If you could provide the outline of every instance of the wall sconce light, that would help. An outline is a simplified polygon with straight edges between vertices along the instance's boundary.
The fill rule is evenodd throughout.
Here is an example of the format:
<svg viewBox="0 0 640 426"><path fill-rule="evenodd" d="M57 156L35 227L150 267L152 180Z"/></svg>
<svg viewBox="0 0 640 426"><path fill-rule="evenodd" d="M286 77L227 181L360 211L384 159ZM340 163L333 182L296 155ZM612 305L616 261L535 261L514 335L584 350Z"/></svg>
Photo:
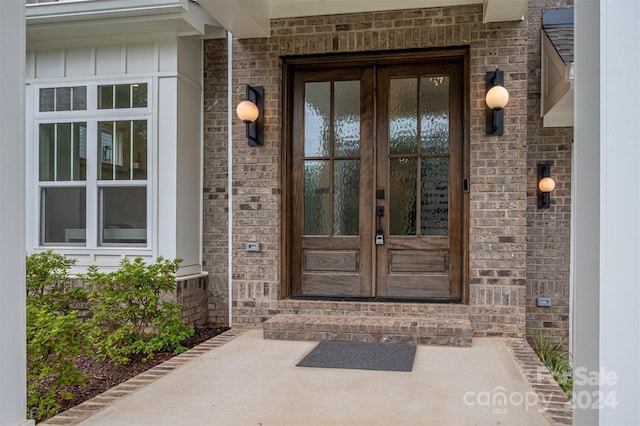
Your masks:
<svg viewBox="0 0 640 426"><path fill-rule="evenodd" d="M556 183L550 176L550 163L540 163L537 167L538 189L538 208L549 208L551 205L551 201L550 194L555 188Z"/></svg>
<svg viewBox="0 0 640 426"><path fill-rule="evenodd" d="M486 88L487 90L485 99L486 103L486 135L503 135L504 125L504 108L507 104L509 100L509 93L503 85L504 81L503 71L497 69L493 71L486 72Z"/></svg>
<svg viewBox="0 0 640 426"><path fill-rule="evenodd" d="M248 144L252 146L263 145L264 141L263 131L264 121L263 115L264 107L264 92L263 87L253 87L246 84L246 99L240 102L236 108L236 115L246 124L246 136L248 140Z"/></svg>

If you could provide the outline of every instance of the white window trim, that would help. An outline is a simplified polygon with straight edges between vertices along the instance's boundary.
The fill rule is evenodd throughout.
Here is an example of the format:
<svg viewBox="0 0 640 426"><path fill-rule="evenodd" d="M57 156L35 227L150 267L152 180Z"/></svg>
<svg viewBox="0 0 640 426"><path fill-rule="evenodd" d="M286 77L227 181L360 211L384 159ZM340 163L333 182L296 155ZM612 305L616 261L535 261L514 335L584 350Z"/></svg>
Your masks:
<svg viewBox="0 0 640 426"><path fill-rule="evenodd" d="M100 79L93 78L58 81L32 80L27 86L27 123L32 123L27 129L27 146L28 161L27 176L30 181L27 192L28 220L30 230L28 232L28 251L39 251L51 249L66 255L95 258L100 255L116 256L157 256L157 176L158 138L156 134L158 109L157 94L158 88L157 77L128 75L126 78ZM101 181L97 179L97 144L87 142L86 181L39 182L39 125L48 123L87 122L87 135L96 135L98 122L103 121L121 121L147 120L147 179L136 181ZM98 231L100 220L98 193L100 186L145 186L147 194L147 241L145 246L108 244L99 246ZM87 187L86 198L86 245L68 244L41 244L41 187L82 186ZM98 109L97 87L101 85L147 83L147 108ZM70 87L83 86L87 87L87 109L80 111L61 111L39 112L39 88Z"/></svg>

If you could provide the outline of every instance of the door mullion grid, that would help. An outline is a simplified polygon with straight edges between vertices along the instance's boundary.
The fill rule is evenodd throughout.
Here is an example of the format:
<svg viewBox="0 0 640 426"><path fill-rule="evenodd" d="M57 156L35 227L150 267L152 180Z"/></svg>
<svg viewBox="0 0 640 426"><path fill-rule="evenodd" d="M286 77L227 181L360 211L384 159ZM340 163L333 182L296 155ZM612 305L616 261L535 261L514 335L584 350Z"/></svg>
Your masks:
<svg viewBox="0 0 640 426"><path fill-rule="evenodd" d="M420 108L422 99L421 98L422 94L421 87L421 78L417 77L416 115L417 125L416 143L417 143L417 163L416 197L416 237L421 237L422 203L422 160L423 162L422 153L422 149L421 136L422 134Z"/></svg>
<svg viewBox="0 0 640 426"><path fill-rule="evenodd" d="M334 113L335 115L334 99L335 81L330 81L330 100L329 123L329 153L330 193L330 204L329 208L330 214L330 224L329 235L334 236L335 232L334 199L335 195L334 191L335 187L334 181L335 177L334 170L334 144L335 140L334 133Z"/></svg>

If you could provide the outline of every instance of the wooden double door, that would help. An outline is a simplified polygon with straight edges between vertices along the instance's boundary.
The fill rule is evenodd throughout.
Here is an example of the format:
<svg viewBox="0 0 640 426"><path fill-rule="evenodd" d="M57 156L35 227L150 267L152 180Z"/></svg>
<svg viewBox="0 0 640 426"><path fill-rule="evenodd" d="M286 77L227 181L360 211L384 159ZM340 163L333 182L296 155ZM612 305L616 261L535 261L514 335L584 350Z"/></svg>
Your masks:
<svg viewBox="0 0 640 426"><path fill-rule="evenodd" d="M463 295L464 229L464 193L467 186L464 170L464 66L462 60L447 60L441 58L411 64L403 63L332 66L328 68L304 68L291 71L289 92L290 154L290 267L291 295L298 296L460 301Z"/></svg>

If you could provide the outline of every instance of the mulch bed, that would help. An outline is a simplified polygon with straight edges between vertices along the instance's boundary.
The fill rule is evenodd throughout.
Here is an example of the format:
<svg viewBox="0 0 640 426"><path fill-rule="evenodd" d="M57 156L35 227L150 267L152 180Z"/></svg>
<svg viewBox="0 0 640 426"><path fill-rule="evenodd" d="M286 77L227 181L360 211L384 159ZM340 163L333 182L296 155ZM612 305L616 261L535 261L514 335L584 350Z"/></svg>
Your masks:
<svg viewBox="0 0 640 426"><path fill-rule="evenodd" d="M146 362L138 360L133 360L128 365L118 366L114 365L107 361L98 361L89 357L79 356L76 362L77 367L85 373L89 378L88 383L83 386L75 386L70 389L73 394L73 399L62 401L61 412L73 407L147 370L152 367L165 361L174 356L171 352L158 353L153 359ZM229 329L226 325L217 327L195 327L194 335L187 339L181 342L184 347L191 348L216 336Z"/></svg>

